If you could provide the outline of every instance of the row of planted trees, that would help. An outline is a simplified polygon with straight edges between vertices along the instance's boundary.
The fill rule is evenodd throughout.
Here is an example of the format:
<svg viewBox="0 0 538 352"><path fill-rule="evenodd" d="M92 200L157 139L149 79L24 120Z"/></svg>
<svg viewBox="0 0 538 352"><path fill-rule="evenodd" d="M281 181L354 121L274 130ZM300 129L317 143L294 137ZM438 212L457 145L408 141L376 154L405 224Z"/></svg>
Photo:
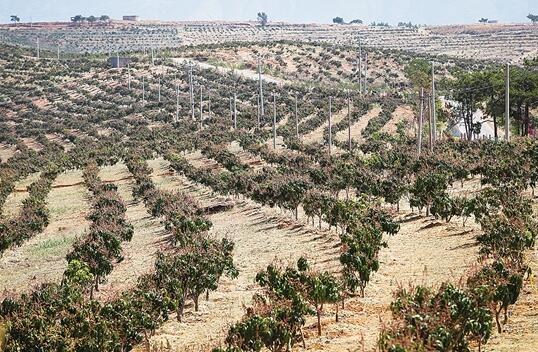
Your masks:
<svg viewBox="0 0 538 352"><path fill-rule="evenodd" d="M27 187L28 196L23 200L21 208L16 216L10 219L0 218L0 255L8 249L18 246L30 238L43 231L49 222L49 213L46 203L46 199L58 174L68 165L66 161L67 156L64 152L62 147L54 143L46 142L41 152L30 151L22 142L18 146L19 152L0 167L0 209L2 208L8 195L15 190L16 182L31 173L41 170L39 178Z"/></svg>
<svg viewBox="0 0 538 352"><path fill-rule="evenodd" d="M522 197L519 189L500 189L486 188L476 198L481 207L476 207L473 213L475 218L481 226L482 232L477 238L480 248L479 264L471 270L464 286L459 286L449 283L444 283L438 288L420 286L401 289L395 293L395 299L391 305L393 320L392 324L384 328L379 338L379 348L384 351L439 350L467 350L475 343L479 348L489 340L495 324L499 333L502 333L502 325L507 323L509 306L515 304L521 292L525 278L530 272L524 260L524 253L534 246L538 225L533 218L531 202Z"/></svg>
<svg viewBox="0 0 538 352"><path fill-rule="evenodd" d="M188 299L192 299L197 310L200 295L216 289L220 278L224 274L234 277L237 273L232 260L233 243L228 240L216 241L204 235L211 225L204 217L201 209L191 198L181 195L158 191L151 180L151 173L143 159L131 155L127 160L136 182L133 192L139 198L143 199L150 213L156 216L163 216L166 227L172 234L170 244L166 250L158 252L154 268L150 273L140 276L136 285L115 298L103 300L92 297L95 287L112 271L114 264L122 259L121 242L130 239L134 231L125 219L125 205L119 196L114 185L105 183L99 179L97 166L91 162L86 168L84 174L85 183L92 192L93 209L89 217L92 222L88 233L78 240L73 249L67 256L68 266L61 283L47 283L28 294L5 297L0 306L0 324L5 332L5 351L34 350L38 345L40 350L80 350L125 351L144 341L149 347L149 340L157 328L175 312L180 321Z"/></svg>
<svg viewBox="0 0 538 352"><path fill-rule="evenodd" d="M321 334L321 316L324 305L334 303L338 306L343 303L345 296L360 290L361 296L373 272L379 269L378 253L386 245L382 238L384 233L395 234L400 228L385 211L365 200L341 200L325 192L317 192L312 181L303 176L267 171L248 175L251 170L233 155L221 147L206 146L203 150L205 154L219 161L227 170L219 173L193 167L186 159L177 154L170 154L166 157L171 163L171 167L195 181L210 187L216 192L240 194L271 206L277 206L296 211L301 202L308 217L318 216L337 228L341 228L341 255L342 273L339 277L327 272L319 273L310 269L304 259L299 260L298 269L290 268L282 269L270 265L267 270L258 274L257 281L265 289L263 294L255 296L253 307L249 308L244 320L231 327L227 340L227 346L221 349L229 351L259 351L263 346L277 352L288 349L302 337L302 329L308 315L313 314L317 316L318 333Z"/></svg>
<svg viewBox="0 0 538 352"><path fill-rule="evenodd" d="M407 193L412 207L427 209L427 213L447 220L472 217L482 226L482 233L476 238L480 245L481 265L472 272L465 288L446 283L439 290L422 287L399 291L393 307L396 323L384 331L380 340L380 347L392 351L421 349L463 349L474 341L480 345L487 342L495 323L499 329L506 322L508 307L516 301L528 271L523 259L523 252L534 245L536 227L529 202L521 194L535 185L536 143L528 140L519 140L510 144L485 141L469 143L448 141L436 147L436 154L414 155L411 149L380 151L366 163L336 158L335 163L341 165L329 170L344 175L348 167L354 170L351 174L352 185L362 192L397 201ZM296 164L297 158L284 160L262 148L250 148L273 162L283 161L284 168L295 166L303 169L300 175L289 172L277 172L266 169L263 176L253 173L234 156L220 148L206 148L205 154L223 163L227 170L219 173L205 169L196 169L184 159L176 155L170 159L174 168L194 180L205 184L220 192L242 194L272 206L277 205L291 210L301 203L308 216L315 216L342 230L341 240L345 250L342 254L343 274L341 289L363 289L370 273L377 269L376 255L383 242L379 238L383 228L368 228L364 222L351 226L353 217L364 219L369 217L356 211L350 211L345 208L361 208L357 201L341 201L330 194L310 189L321 184L305 176L311 174L304 166L313 167L312 161ZM277 321L275 316L254 314L250 311L245 320L229 331L228 350L256 350L264 346L277 349L286 348L286 343L263 340L276 335L277 326L267 327ZM456 182L465 182L471 175L478 175L486 187L475 196L464 195L454 196L447 189ZM258 336L257 347L241 345L241 341L251 341L251 336ZM445 314L454 304L459 308L449 320ZM394 198L391 178L401 181ZM358 171L365 171L374 177L356 177ZM347 184L336 182L335 191L341 190ZM316 169L323 170L323 158ZM431 318L431 325L419 322ZM264 338L263 331L272 331ZM499 318L503 311L505 316L504 321ZM354 260L361 265L353 268ZM297 201L289 202L290 197L294 197ZM405 186L406 179L411 186ZM390 225L385 231L391 232Z"/></svg>

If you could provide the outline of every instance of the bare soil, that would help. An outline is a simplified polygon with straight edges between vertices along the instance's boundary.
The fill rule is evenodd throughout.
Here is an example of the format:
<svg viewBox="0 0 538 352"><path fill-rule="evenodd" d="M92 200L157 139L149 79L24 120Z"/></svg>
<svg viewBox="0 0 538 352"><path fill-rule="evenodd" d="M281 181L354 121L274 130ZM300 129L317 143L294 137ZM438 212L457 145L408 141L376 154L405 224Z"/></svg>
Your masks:
<svg viewBox="0 0 538 352"><path fill-rule="evenodd" d="M65 256L71 248L77 236L82 235L87 225L86 216L89 210L88 199L89 195L87 189L81 184L82 178L82 172L78 170L64 172L58 176L53 185L64 184L77 184L71 187L54 187L50 192L47 198L48 208L50 212L50 222L43 232L35 236L18 247L6 251L0 259L0 292L7 290L17 292L28 291L34 286L44 282L59 282L66 266Z"/></svg>

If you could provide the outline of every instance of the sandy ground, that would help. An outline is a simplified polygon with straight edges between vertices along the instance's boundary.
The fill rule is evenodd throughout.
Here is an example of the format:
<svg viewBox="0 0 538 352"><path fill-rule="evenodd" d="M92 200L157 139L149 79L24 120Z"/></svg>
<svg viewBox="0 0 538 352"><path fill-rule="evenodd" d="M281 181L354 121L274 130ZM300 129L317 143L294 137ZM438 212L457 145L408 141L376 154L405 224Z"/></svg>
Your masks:
<svg viewBox="0 0 538 352"><path fill-rule="evenodd" d="M385 132L391 134L395 134L397 131L397 124L403 120L409 126L413 126L413 124L415 117L414 113L411 107L407 105L403 106L398 106L392 114L392 118L388 122L380 131ZM412 127L407 131L412 133Z"/></svg>
<svg viewBox="0 0 538 352"><path fill-rule="evenodd" d="M21 138L21 139L27 147L36 151L39 151L44 148L43 147L36 139L29 137L25 137L27 138Z"/></svg>
<svg viewBox="0 0 538 352"><path fill-rule="evenodd" d="M234 141L228 145L228 150L238 156L242 163L246 164L255 170L259 170L268 165L265 160L256 155L255 155L248 151L243 149L237 141Z"/></svg>
<svg viewBox="0 0 538 352"><path fill-rule="evenodd" d="M210 235L220 238L225 237L231 238L235 243L234 260L240 272L240 276L236 280L222 279L218 292L212 293L208 302L201 300L199 313L188 307L182 324L173 318L160 329L152 340L152 346L171 345L174 351L206 351L217 345L226 334L228 326L241 318L244 313L244 307L250 303L253 295L257 290L254 279L257 272L276 260L286 263L293 263L302 255L310 259L320 267L329 270L336 267L337 250L334 238L322 232L310 231L303 226L287 219L277 210L261 207L249 201L239 200L233 209L210 216L213 226ZM217 201L219 197L209 190L184 179L182 190L191 194L204 203L211 203ZM290 247L290 243L297 244Z"/></svg>
<svg viewBox="0 0 538 352"><path fill-rule="evenodd" d="M40 283L50 281L59 281L66 266L65 256L70 250L75 239L83 233L87 225L85 218L89 210L88 198L89 193L82 183L82 171L68 171L59 175L53 184L53 188L47 198L48 207L50 211L50 223L43 232L35 236L18 247L5 252L0 259L0 292L7 290L14 290L18 292L26 291ZM75 186L56 187L60 185L74 185Z"/></svg>
<svg viewBox="0 0 538 352"><path fill-rule="evenodd" d="M135 200L132 195L134 180L124 163L118 164L101 168L100 176L103 181L113 182L118 188L119 194L127 205L126 215L128 222L134 226L134 233L131 242L122 242L122 253L125 260L115 264L114 269L106 279L106 283L101 285L100 291L96 297L103 299L113 298L117 293L125 290L135 285L139 276L152 270L156 254L161 248L165 248L167 235L159 219L153 218L147 211L142 201ZM169 188L175 180L160 176L162 169L154 173L153 181L159 186L164 184L163 188ZM149 165L154 166L154 163Z"/></svg>
<svg viewBox="0 0 538 352"><path fill-rule="evenodd" d="M317 142L323 142L323 133L328 126L328 121L317 127L317 128L309 133L301 137L302 141L307 144ZM342 121L343 119L347 117L347 108L337 112L333 112L332 119L333 126L338 123Z"/></svg>
<svg viewBox="0 0 538 352"><path fill-rule="evenodd" d="M185 157L194 167L199 168L209 168L216 171L220 171L224 170L224 168L214 160L206 158L201 152L200 150L195 150L197 151L191 152L186 154Z"/></svg>
<svg viewBox="0 0 538 352"><path fill-rule="evenodd" d="M527 282L516 304L509 311L510 316L508 322L504 327L504 331L501 335L495 333L486 346L485 350L489 351L504 352L511 352L515 351L522 352L534 352L538 350L538 289L534 278L531 282ZM531 268L535 277L538 270L538 249L535 249L527 254L527 261Z"/></svg>
<svg viewBox="0 0 538 352"><path fill-rule="evenodd" d="M364 115L360 117L358 121L354 123L351 127L351 137L356 143L360 143L362 140L362 136L361 134L368 124L369 121L380 114L381 108L376 105L371 109ZM336 140L342 142L347 141L348 137L348 133L347 129L339 131L336 135Z"/></svg>
<svg viewBox="0 0 538 352"><path fill-rule="evenodd" d="M192 63L193 65L198 66L203 69L214 69L221 73L225 74L233 71L237 75L244 78L254 80L258 80L259 78L258 72L253 70L247 69L239 69L230 67L216 66L211 64L190 59L186 58L172 58L173 62L177 65L186 64ZM262 73L262 81L278 84L291 83L279 78L278 78Z"/></svg>
<svg viewBox="0 0 538 352"><path fill-rule="evenodd" d="M14 155L16 148L15 146L3 144L0 144L0 162L5 162L11 157Z"/></svg>
<svg viewBox="0 0 538 352"><path fill-rule="evenodd" d="M14 191L9 194L4 204L3 211L2 215L8 218L15 216L19 213L23 201L27 198L29 194L27 190L27 187L39 179L41 173L33 173L15 183L15 187Z"/></svg>
<svg viewBox="0 0 538 352"><path fill-rule="evenodd" d="M212 294L209 301L201 303L199 313L189 308L182 324L172 319L163 326L152 340L152 347L166 351L209 351L224 340L228 326L240 319L257 288L253 281L255 274L269 263L277 259L284 262L294 262L300 255L305 255L314 261L317 267L325 270L338 271L338 242L336 234L307 225L301 212L299 222L292 220L289 213L284 214L278 210L262 207L250 201L240 199L232 210L210 216L214 226L210 233L218 238L226 236L232 238L236 244L234 259L240 271L240 276L235 280L223 279L218 291ZM310 318L306 326L307 351L357 351L363 345L366 350L373 350L379 333L380 319L387 322L391 319L388 307L392 299L392 292L400 286L412 283L434 285L446 280L457 282L477 258L473 239L476 232L476 225L472 224L463 229L458 220L448 224L421 217L412 217L403 221L400 233L387 239L389 247L381 252L381 268L366 289L366 298L351 298L347 300L345 309L340 312L341 322L334 323L334 307L327 307L323 318L324 334L320 339L316 336L314 319ZM206 188L183 178L182 189L205 203L214 201L215 195ZM167 168L166 162L162 161L162 170Z"/></svg>

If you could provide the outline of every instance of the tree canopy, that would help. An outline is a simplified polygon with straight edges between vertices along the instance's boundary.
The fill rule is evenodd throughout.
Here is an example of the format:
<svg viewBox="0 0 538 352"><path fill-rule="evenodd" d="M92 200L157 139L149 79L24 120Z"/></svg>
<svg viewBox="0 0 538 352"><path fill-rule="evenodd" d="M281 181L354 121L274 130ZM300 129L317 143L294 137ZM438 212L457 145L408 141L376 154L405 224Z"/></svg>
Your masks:
<svg viewBox="0 0 538 352"><path fill-rule="evenodd" d="M259 12L257 15L257 19L261 26L264 27L267 25L268 21L268 15L264 12Z"/></svg>

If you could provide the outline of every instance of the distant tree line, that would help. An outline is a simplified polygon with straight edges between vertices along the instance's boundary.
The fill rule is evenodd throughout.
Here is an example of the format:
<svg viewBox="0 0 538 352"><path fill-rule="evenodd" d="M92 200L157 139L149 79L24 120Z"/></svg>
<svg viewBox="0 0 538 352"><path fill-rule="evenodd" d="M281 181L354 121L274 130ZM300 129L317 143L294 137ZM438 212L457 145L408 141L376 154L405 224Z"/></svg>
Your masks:
<svg viewBox="0 0 538 352"><path fill-rule="evenodd" d="M341 25L348 24L362 24L363 22L363 21L359 19L355 19L351 21L348 23L346 23L342 17L337 17L333 18L333 23L336 24L343 24Z"/></svg>
<svg viewBox="0 0 538 352"><path fill-rule="evenodd" d="M98 17L97 17L93 15L86 17L85 17L81 15L77 15L73 17L70 18L71 22L77 25L81 25L87 22L91 25L96 24L94 23L104 24L108 24L111 22L111 18L107 15L102 15Z"/></svg>
<svg viewBox="0 0 538 352"><path fill-rule="evenodd" d="M400 27L402 27L414 29L418 28L418 26L416 25L414 25L410 22L399 22L397 26Z"/></svg>
<svg viewBox="0 0 538 352"><path fill-rule="evenodd" d="M371 23L370 26L379 27L390 27L389 23L385 22L378 22L376 23L375 21Z"/></svg>

